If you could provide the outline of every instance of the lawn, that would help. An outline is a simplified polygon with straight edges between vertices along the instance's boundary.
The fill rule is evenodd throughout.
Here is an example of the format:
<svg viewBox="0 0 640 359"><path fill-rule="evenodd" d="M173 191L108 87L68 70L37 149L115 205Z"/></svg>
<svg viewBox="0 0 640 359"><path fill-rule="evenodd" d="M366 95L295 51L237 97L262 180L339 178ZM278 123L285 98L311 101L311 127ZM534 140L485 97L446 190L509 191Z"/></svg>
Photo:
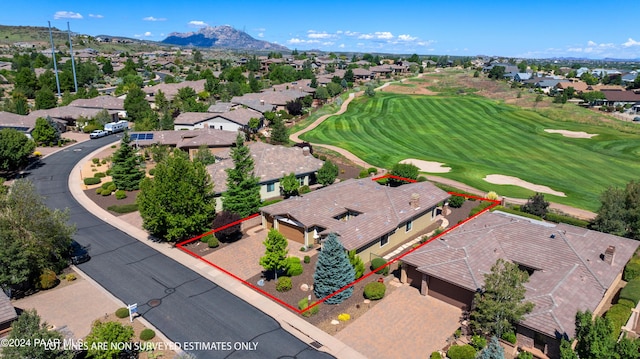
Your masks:
<svg viewBox="0 0 640 359"><path fill-rule="evenodd" d="M516 186L494 185L482 180L486 175L495 174L514 176L535 184L545 185L565 193L567 197L544 195L547 200L595 211L599 206L599 194L608 186L623 186L632 179L640 180L640 136L635 128L621 129L574 121L576 112L588 110L571 107L564 110L574 112L572 117L561 116L564 111L558 111L552 116L545 112L523 109L471 94L439 96L418 96L378 93L374 98L360 97L351 103L347 112L342 115L329 118L318 127L302 136L307 141L336 145L346 149L373 165L389 168L400 160L414 158L442 162L452 168L451 172L438 175L461 181L482 190L494 190L504 196L526 198L534 193ZM590 139L568 138L558 134L546 133L544 129L580 131L599 135Z"/></svg>

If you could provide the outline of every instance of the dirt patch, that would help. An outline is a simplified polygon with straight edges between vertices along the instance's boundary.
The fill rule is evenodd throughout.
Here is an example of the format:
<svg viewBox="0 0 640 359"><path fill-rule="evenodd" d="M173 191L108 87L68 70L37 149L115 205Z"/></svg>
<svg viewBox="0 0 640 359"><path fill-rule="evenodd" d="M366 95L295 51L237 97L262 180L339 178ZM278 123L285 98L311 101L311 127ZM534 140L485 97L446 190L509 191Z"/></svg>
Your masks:
<svg viewBox="0 0 640 359"><path fill-rule="evenodd" d="M599 135L597 134L590 134L583 131L577 132L575 131L561 130L545 129L544 131L548 133L556 133L560 134L565 137L574 138L585 138L589 139L593 137Z"/></svg>
<svg viewBox="0 0 640 359"><path fill-rule="evenodd" d="M447 173L452 169L449 167L445 167L443 163L438 162L421 160L417 159L405 159L399 162L402 163L409 163L414 165L418 167L421 172L438 173Z"/></svg>
<svg viewBox="0 0 640 359"><path fill-rule="evenodd" d="M379 90L381 92L386 92L404 94L427 95L433 96L434 95L438 95L438 93L431 90L425 87L421 86L417 86L397 85L392 84L384 87Z"/></svg>
<svg viewBox="0 0 640 359"><path fill-rule="evenodd" d="M531 190L537 192L549 194L561 197L567 197L563 192L556 191L546 186L533 184L534 183L527 182L516 177L494 174L488 175L483 179L486 181L493 184L504 185L512 185L517 186Z"/></svg>
<svg viewBox="0 0 640 359"><path fill-rule="evenodd" d="M108 196L104 196L96 194L96 189L89 189L84 191L85 195L103 209L107 210L108 207L115 205L119 205L132 204L136 202L136 197L140 190L130 191L126 192L127 196L126 198L119 200L115 198L115 192ZM120 216L124 214L121 214L109 211L112 214L116 216Z"/></svg>

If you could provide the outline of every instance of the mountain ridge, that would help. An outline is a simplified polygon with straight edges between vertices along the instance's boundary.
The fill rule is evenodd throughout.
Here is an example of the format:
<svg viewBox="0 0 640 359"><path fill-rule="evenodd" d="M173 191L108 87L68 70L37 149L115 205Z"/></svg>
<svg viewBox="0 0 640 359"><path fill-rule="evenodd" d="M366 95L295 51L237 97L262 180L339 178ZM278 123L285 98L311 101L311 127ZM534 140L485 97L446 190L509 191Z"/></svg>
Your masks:
<svg viewBox="0 0 640 359"><path fill-rule="evenodd" d="M290 51L284 46L277 44L255 39L246 33L227 25L222 25L213 27L208 26L202 28L195 32L185 32L187 33L174 32L170 33L161 43L174 45L210 48L241 49L246 50L261 50L284 51Z"/></svg>

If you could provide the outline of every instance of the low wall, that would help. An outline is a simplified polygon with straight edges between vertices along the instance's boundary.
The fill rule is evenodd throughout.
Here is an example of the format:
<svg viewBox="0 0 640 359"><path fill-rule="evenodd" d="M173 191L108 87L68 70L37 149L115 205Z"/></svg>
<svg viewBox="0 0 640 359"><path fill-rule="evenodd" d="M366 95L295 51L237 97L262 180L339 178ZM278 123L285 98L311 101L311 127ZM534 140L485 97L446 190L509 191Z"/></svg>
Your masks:
<svg viewBox="0 0 640 359"><path fill-rule="evenodd" d="M248 229L262 224L262 218L261 216L257 216L255 217L250 219L242 222L241 225L241 231L244 232Z"/></svg>

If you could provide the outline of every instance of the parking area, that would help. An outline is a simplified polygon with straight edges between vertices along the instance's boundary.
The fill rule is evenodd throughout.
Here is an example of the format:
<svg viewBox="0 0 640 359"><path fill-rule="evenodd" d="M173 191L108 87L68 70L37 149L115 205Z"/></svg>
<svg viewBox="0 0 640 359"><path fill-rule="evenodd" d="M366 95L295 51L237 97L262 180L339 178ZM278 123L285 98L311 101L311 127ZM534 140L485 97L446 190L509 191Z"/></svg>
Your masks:
<svg viewBox="0 0 640 359"><path fill-rule="evenodd" d="M336 338L371 359L402 358L424 358L429 357L430 353L442 349L446 344L446 340L459 326L459 319L462 313L460 309L428 296L422 296L417 289L406 285L402 285L347 327L336 334Z"/></svg>

